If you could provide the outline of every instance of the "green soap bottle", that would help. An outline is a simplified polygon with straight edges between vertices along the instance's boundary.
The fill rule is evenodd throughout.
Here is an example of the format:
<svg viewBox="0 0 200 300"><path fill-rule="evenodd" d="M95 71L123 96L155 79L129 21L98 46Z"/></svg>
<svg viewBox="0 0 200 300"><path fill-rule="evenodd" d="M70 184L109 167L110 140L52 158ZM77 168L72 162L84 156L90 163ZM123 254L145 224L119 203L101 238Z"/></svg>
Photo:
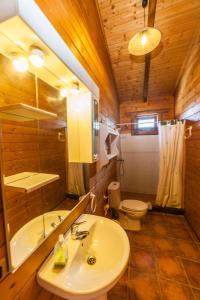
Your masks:
<svg viewBox="0 0 200 300"><path fill-rule="evenodd" d="M54 248L54 265L57 266L64 267L66 264L68 256L67 245L65 241L63 234L59 235L59 238Z"/></svg>

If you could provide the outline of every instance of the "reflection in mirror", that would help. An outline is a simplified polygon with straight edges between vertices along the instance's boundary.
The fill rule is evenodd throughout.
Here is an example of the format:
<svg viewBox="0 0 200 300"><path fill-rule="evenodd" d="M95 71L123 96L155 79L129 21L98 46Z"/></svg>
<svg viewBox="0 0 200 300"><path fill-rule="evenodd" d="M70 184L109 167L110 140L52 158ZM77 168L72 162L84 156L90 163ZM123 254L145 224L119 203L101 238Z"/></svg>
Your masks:
<svg viewBox="0 0 200 300"><path fill-rule="evenodd" d="M2 198L2 193L0 193L0 280L5 276L8 270L8 262L7 258L6 243L5 229L4 214L4 210ZM0 171L1 173L1 169Z"/></svg>
<svg viewBox="0 0 200 300"><path fill-rule="evenodd" d="M80 102L81 106L86 103L90 109L88 113L88 119L83 121L86 129L83 135L78 131L76 143L80 143L81 137L88 140L91 146L88 151L91 162L97 160L97 149L96 144L98 137L98 104L89 91L84 85L42 41L31 30L28 26L19 19L14 18L0 24L0 36L2 40L0 47L0 69L1 73L0 84L0 114L2 138L1 142L2 154L1 158L3 179L3 189L2 193L5 208L6 232L9 248L8 250L10 270L16 270L35 250L63 221L68 215L70 211L78 202L79 196L85 194L89 188L88 177L88 166L85 160L78 164L70 163L68 158L69 146L68 141L71 131L66 129L67 117L67 104L70 98ZM33 50L33 41L42 54L43 62L40 67L33 65L29 57ZM74 119L76 123L80 125L82 115L79 111L80 119ZM19 41L13 40L13 31L18 28L14 35ZM30 41L30 36L34 40ZM11 55L14 51L15 55Z"/></svg>
<svg viewBox="0 0 200 300"><path fill-rule="evenodd" d="M92 165L96 168L97 163L99 159L98 155L99 149L99 123L98 102L94 96L89 92L87 93L79 93L79 95L74 95L70 97L67 101L67 116L68 138L68 161L69 159L68 168L68 192L71 197L84 195L86 193L90 190L90 166Z"/></svg>

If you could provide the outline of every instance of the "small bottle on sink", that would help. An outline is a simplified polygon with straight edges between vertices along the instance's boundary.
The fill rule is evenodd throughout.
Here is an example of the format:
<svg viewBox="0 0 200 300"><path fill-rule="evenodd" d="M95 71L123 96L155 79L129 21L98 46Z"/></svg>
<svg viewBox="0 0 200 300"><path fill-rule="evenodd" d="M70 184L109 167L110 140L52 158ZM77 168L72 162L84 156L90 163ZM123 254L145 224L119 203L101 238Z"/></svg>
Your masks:
<svg viewBox="0 0 200 300"><path fill-rule="evenodd" d="M59 235L59 238L54 248L54 266L57 267L64 267L66 264L68 256L67 245L65 241L63 234Z"/></svg>

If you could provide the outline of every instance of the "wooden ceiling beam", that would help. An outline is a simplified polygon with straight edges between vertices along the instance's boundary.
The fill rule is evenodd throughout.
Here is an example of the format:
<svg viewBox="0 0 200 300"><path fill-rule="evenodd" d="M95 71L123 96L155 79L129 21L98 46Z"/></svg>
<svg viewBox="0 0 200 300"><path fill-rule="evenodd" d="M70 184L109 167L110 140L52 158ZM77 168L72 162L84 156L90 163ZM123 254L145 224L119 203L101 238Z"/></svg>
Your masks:
<svg viewBox="0 0 200 300"><path fill-rule="evenodd" d="M143 96L144 102L147 102L148 100L148 93L149 81L150 71L151 57L151 53L148 53L145 57L145 64L144 79ZM156 8L157 0L149 0L148 13L148 27L154 27L155 18Z"/></svg>

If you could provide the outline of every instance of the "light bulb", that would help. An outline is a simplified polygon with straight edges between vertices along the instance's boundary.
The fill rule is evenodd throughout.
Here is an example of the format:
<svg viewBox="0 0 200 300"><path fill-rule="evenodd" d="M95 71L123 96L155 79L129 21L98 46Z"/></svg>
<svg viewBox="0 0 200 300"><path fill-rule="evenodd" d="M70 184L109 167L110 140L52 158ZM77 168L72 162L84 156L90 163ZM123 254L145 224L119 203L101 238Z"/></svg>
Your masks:
<svg viewBox="0 0 200 300"><path fill-rule="evenodd" d="M17 71L22 73L27 71L29 66L28 61L29 60L25 59L27 58L21 55L17 55L13 57L12 62L15 69Z"/></svg>
<svg viewBox="0 0 200 300"><path fill-rule="evenodd" d="M73 88L72 87L71 92L73 95L78 95L79 94L79 90L75 88Z"/></svg>
<svg viewBox="0 0 200 300"><path fill-rule="evenodd" d="M147 37L145 33L143 31L141 39L141 44L144 45L147 43Z"/></svg>
<svg viewBox="0 0 200 300"><path fill-rule="evenodd" d="M63 83L67 84L68 83L68 79L66 77L62 77L61 80Z"/></svg>
<svg viewBox="0 0 200 300"><path fill-rule="evenodd" d="M41 68L44 64L44 54L42 50L38 48L32 48L29 55L29 59L34 67L39 68Z"/></svg>
<svg viewBox="0 0 200 300"><path fill-rule="evenodd" d="M78 78L74 75L72 75L71 79L74 83L77 79Z"/></svg>
<svg viewBox="0 0 200 300"><path fill-rule="evenodd" d="M61 88L60 91L60 95L63 97L67 97L68 95L68 89L66 88Z"/></svg>

